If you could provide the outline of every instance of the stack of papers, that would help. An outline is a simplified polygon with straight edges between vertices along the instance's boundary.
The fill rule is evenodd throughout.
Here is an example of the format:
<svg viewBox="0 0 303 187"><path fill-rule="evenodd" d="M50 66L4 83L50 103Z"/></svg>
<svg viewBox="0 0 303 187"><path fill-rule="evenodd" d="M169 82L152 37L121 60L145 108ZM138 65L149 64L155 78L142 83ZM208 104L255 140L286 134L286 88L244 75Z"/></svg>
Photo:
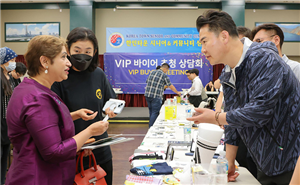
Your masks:
<svg viewBox="0 0 303 187"><path fill-rule="evenodd" d="M125 185L129 185L142 184L159 185L163 184L162 183L162 179L152 177L140 176L127 175L126 178Z"/></svg>
<svg viewBox="0 0 303 187"><path fill-rule="evenodd" d="M101 147L112 145L128 141L133 140L135 139L133 138L129 138L121 137L117 137L122 135L122 134L102 139L96 141L88 144L83 145L81 149L83 150L84 149L95 149Z"/></svg>

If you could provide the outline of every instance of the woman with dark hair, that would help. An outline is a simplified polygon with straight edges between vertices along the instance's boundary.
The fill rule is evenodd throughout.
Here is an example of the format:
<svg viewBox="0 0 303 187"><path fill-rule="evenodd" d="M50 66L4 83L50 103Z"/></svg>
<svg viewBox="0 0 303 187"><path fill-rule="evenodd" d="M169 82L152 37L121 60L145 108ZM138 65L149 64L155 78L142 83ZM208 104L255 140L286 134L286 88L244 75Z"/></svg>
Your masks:
<svg viewBox="0 0 303 187"><path fill-rule="evenodd" d="M205 91L214 91L214 85L213 81L210 81L210 82L206 84L205 89Z"/></svg>
<svg viewBox="0 0 303 187"><path fill-rule="evenodd" d="M14 51L9 48L6 47L0 49L1 72L1 184L2 186L5 182L5 178L7 169L7 161L9 154L10 146L10 142L7 133L7 124L6 120L7 106L13 91L14 87L13 80L9 77L8 72L12 71L14 70L16 66L16 62L15 62L17 55Z"/></svg>
<svg viewBox="0 0 303 187"><path fill-rule="evenodd" d="M15 70L11 71L9 74L10 79L12 79L14 83L14 87L18 86L21 82L21 79L20 78L24 76L26 74L27 68L22 62L16 62L16 66Z"/></svg>
<svg viewBox="0 0 303 187"><path fill-rule="evenodd" d="M98 114L91 122L80 119L75 121L75 132L76 134L87 127L93 122L102 120L106 114L111 118L116 116L113 112L108 109L103 113L102 109L107 101L111 98L115 98L116 96L105 74L102 69L98 67L99 61L98 42L94 33L90 29L83 27L77 27L71 31L67 37L67 41L68 49L67 48L68 57L72 65L70 70L68 79L61 82L53 83L52 90L58 94L67 106L70 112L76 111L81 108L86 108L92 110L89 114L95 113L92 115ZM113 169L112 162L112 154L109 146L107 146L92 150L95 156L98 164L104 169L107 174L105 178L108 185L112 184L112 173ZM107 131L100 136L94 136L96 140L108 137ZM84 159L84 167L85 169L89 167L89 160L86 156Z"/></svg>

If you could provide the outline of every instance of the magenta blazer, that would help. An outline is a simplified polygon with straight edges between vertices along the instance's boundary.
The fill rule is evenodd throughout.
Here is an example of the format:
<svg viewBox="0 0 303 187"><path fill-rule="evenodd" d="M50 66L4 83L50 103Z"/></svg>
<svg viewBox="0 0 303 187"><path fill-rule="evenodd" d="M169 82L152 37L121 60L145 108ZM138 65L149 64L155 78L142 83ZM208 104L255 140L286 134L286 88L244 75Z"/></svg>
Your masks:
<svg viewBox="0 0 303 187"><path fill-rule="evenodd" d="M10 185L72 185L75 174L76 154L77 146L75 140L72 138L75 134L74 125L69 110L59 97L53 91L31 79L25 78L14 90L8 105L7 114L8 135L14 147L13 152L13 162L8 171L5 184Z"/></svg>

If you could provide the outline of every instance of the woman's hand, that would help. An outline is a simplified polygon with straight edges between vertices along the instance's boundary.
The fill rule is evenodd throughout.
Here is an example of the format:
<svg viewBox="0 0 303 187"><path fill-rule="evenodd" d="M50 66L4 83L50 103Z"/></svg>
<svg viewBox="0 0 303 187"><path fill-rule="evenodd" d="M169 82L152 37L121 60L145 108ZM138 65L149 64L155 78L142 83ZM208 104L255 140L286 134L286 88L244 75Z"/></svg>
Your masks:
<svg viewBox="0 0 303 187"><path fill-rule="evenodd" d="M195 124L204 123L218 124L217 123L215 119L215 111L205 108L195 108L195 112L196 111L193 115L193 117L185 118L189 121L194 121Z"/></svg>
<svg viewBox="0 0 303 187"><path fill-rule="evenodd" d="M98 136L103 134L108 128L109 123L106 121L98 121L94 123L87 127L87 128L90 132L90 135L93 136Z"/></svg>
<svg viewBox="0 0 303 187"><path fill-rule="evenodd" d="M107 109L106 107L105 114L109 116L109 118L113 118L117 116L118 115L113 112L115 111L110 110L110 107L108 107Z"/></svg>
<svg viewBox="0 0 303 187"><path fill-rule="evenodd" d="M98 112L99 111L95 112L92 111L88 109L83 108L85 109L80 109L76 111L71 113L72 118L73 120L77 120L77 119L81 118L86 121L91 120L95 118Z"/></svg>

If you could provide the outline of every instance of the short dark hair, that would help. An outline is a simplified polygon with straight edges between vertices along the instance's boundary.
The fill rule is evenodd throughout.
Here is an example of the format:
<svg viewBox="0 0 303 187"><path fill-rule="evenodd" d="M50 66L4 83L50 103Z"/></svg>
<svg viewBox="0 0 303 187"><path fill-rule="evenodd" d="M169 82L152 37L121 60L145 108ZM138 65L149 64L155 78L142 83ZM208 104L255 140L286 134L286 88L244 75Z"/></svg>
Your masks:
<svg viewBox="0 0 303 187"><path fill-rule="evenodd" d="M16 62L16 68L15 69L16 73L19 73L21 75L25 75L26 71L27 71L27 67L25 66L26 65L21 62Z"/></svg>
<svg viewBox="0 0 303 187"><path fill-rule="evenodd" d="M76 42L80 40L80 41L84 41L88 40L92 42L94 46L94 55L91 63L87 69L89 70L87 71L93 72L99 65L99 58L98 43L97 39L93 31L85 27L79 27L75 28L68 34L67 39L68 50L70 51L71 45ZM95 50L97 50L96 52L95 54Z"/></svg>
<svg viewBox="0 0 303 187"><path fill-rule="evenodd" d="M168 63L164 63L160 66L162 67L167 66L164 68L170 68L170 67Z"/></svg>
<svg viewBox="0 0 303 187"><path fill-rule="evenodd" d="M185 70L186 74L191 72L189 71L191 70L186 70L186 72Z"/></svg>
<svg viewBox="0 0 303 187"><path fill-rule="evenodd" d="M250 40L254 39L252 37L252 33L250 29L246 27L242 26L238 26L237 29L238 34L240 34L250 39Z"/></svg>
<svg viewBox="0 0 303 187"><path fill-rule="evenodd" d="M199 70L195 68L191 70L190 69L189 73L193 74L193 73L197 75L198 77L199 73Z"/></svg>
<svg viewBox="0 0 303 187"><path fill-rule="evenodd" d="M161 68L161 66L159 64L156 68L156 70Z"/></svg>
<svg viewBox="0 0 303 187"><path fill-rule="evenodd" d="M263 29L267 31L272 31L277 35L280 37L280 47L281 49L284 41L284 36L283 32L281 28L275 24L271 23L265 23L267 24L263 24L258 26L252 30L252 38L254 38L257 33L261 30Z"/></svg>
<svg viewBox="0 0 303 187"><path fill-rule="evenodd" d="M208 25L209 29L209 31L214 32L218 36L221 31L225 30L228 32L231 37L238 37L238 33L236 27L236 25L233 20L231 16L227 13L223 11L220 11L210 10L206 12L205 13L205 14L198 17L196 21L196 27L199 33L200 31L200 29L206 25Z"/></svg>

